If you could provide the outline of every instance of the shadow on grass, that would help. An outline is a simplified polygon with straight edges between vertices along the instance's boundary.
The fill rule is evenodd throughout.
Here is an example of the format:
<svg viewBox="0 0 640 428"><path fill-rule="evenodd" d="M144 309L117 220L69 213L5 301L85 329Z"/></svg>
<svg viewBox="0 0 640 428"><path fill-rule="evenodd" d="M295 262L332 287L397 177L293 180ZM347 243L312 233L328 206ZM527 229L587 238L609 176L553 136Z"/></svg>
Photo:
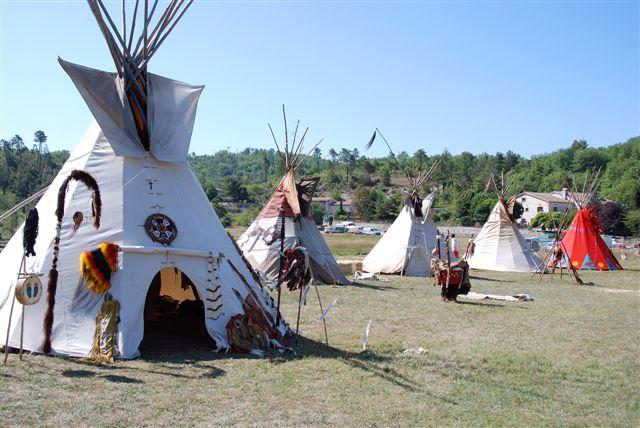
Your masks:
<svg viewBox="0 0 640 428"><path fill-rule="evenodd" d="M350 286L357 288L369 289L378 291L391 290L396 290L399 288L389 285L380 285L370 284L358 282L353 282Z"/></svg>
<svg viewBox="0 0 640 428"><path fill-rule="evenodd" d="M499 308L505 308L506 306L507 305L503 305L494 303L487 303L475 301L457 300L457 304L476 306L482 307Z"/></svg>
<svg viewBox="0 0 640 428"><path fill-rule="evenodd" d="M491 278L486 278L475 276L469 275L470 280L474 280L485 281L503 283L514 283L517 281L510 280L506 280Z"/></svg>
<svg viewBox="0 0 640 428"><path fill-rule="evenodd" d="M398 360L393 356L388 356L367 352L351 352L325 345L324 343L312 340L304 337L300 337L298 346L296 350L297 354L289 353L271 356L270 361L274 364L279 364L286 363L301 358L313 357L318 358L325 358L340 361L345 364L352 367L366 372L385 381L411 392L424 394L441 401L456 405L458 403L444 396L437 395L430 392L422 385L386 364L396 364Z"/></svg>
<svg viewBox="0 0 640 428"><path fill-rule="evenodd" d="M111 382L118 383L142 384L145 383L141 380L125 376L109 374L104 375L97 372L82 369L74 370L69 369L61 372L62 376L72 378L99 378L107 380ZM105 367L104 365L99 367Z"/></svg>

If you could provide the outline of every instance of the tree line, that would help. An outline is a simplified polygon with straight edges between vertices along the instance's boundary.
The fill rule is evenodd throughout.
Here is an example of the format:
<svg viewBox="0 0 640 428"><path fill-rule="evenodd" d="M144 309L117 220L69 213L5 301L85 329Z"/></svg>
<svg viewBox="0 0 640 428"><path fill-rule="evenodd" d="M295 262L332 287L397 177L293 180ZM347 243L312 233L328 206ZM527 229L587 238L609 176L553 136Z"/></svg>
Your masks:
<svg viewBox="0 0 640 428"><path fill-rule="evenodd" d="M634 137L623 143L598 148L590 147L585 140L574 141L567 147L548 153L526 158L512 151L475 154L466 151L456 155L446 152L429 156L423 148L411 154L403 151L392 157L369 158L357 148L323 151L318 147L309 155L296 173L297 177L320 177L318 195L331 196L338 201L350 199L355 210L354 218L373 221L390 221L397 215L402 205L404 187L407 183L404 173L429 169L434 162L438 162L430 181L422 189L423 195L435 190L437 194L434 206L434 221L450 224L471 225L484 223L497 199L496 195L483 192L490 173L504 173L506 180L513 180L513 191L549 192L563 188L581 187L586 175L601 167L602 173L598 196L607 201L600 212L605 216L609 233L640 235L640 137ZM275 150L247 148L238 152L223 150L207 155L190 154L189 161L206 193L226 225L248 223L271 194L282 176L283 164ZM49 183L68 156L68 151L48 152L46 145L46 134L37 131L30 148L19 135L0 142L0 212L4 211ZM21 219L12 219L8 225L0 225L0 234L5 235L7 230L14 230ZM312 214L319 220L322 216L320 208L315 206Z"/></svg>

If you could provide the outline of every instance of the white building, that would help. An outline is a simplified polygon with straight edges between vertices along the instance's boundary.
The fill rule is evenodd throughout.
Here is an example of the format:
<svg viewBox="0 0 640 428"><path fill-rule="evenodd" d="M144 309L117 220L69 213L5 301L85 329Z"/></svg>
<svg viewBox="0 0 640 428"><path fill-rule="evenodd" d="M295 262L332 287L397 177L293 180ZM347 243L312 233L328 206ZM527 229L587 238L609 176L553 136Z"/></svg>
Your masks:
<svg viewBox="0 0 640 428"><path fill-rule="evenodd" d="M564 212L572 209L576 209L572 193L565 188L560 191L554 191L549 193L531 192L525 192L521 193L516 196L516 201L522 205L524 209L521 219L530 224L537 214L541 212Z"/></svg>
<svg viewBox="0 0 640 428"><path fill-rule="evenodd" d="M331 197L314 197L311 203L322 207L327 214L333 214L340 209L340 202ZM342 202L342 208L344 212L349 213L353 212L353 208L352 201L348 197L344 197L344 199Z"/></svg>

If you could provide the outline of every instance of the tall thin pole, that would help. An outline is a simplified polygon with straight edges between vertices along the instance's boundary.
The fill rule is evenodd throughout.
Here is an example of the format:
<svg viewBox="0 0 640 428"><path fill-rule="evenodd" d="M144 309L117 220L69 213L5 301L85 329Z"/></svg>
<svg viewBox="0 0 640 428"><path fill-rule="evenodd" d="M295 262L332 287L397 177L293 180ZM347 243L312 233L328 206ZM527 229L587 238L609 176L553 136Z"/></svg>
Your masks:
<svg viewBox="0 0 640 428"><path fill-rule="evenodd" d="M277 305L276 324L276 328L279 324L280 318L281 290L281 286L282 272L284 265L284 255L285 221L286 221L285 212L284 208L280 208L280 215L282 220L280 236L280 241L279 264L279 269L277 281Z"/></svg>
<svg viewBox="0 0 640 428"><path fill-rule="evenodd" d="M299 332L300 319L301 309L302 302L303 290L305 287L300 286L299 300L298 305L297 317L296 328L296 345L298 344Z"/></svg>
<svg viewBox="0 0 640 428"><path fill-rule="evenodd" d="M322 316L324 313L324 311L320 296L320 294L317 286L314 281L313 284L318 298L321 314ZM327 332L326 321L326 320L323 316L322 321L323 321L325 337L326 345L329 346L328 336Z"/></svg>
<svg viewBox="0 0 640 428"><path fill-rule="evenodd" d="M16 285L14 287L14 296L9 295L12 300L9 316L5 343L4 354L4 359L3 364L6 365L8 357L8 353L10 332L12 316L14 308L15 302L15 288L20 278L23 268L25 264L26 256L26 251L25 251L22 258L19 269L16 281Z"/></svg>

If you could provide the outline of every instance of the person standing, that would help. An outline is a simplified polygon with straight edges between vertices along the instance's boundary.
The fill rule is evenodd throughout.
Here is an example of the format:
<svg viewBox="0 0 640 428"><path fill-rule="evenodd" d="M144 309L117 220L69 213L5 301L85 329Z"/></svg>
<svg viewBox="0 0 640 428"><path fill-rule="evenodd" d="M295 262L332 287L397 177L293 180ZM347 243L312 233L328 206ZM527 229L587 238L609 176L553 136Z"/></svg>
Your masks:
<svg viewBox="0 0 640 428"><path fill-rule="evenodd" d="M459 250L459 242L457 239L455 234L453 234L452 233L450 243L451 241L451 251L456 260L460 259Z"/></svg>

